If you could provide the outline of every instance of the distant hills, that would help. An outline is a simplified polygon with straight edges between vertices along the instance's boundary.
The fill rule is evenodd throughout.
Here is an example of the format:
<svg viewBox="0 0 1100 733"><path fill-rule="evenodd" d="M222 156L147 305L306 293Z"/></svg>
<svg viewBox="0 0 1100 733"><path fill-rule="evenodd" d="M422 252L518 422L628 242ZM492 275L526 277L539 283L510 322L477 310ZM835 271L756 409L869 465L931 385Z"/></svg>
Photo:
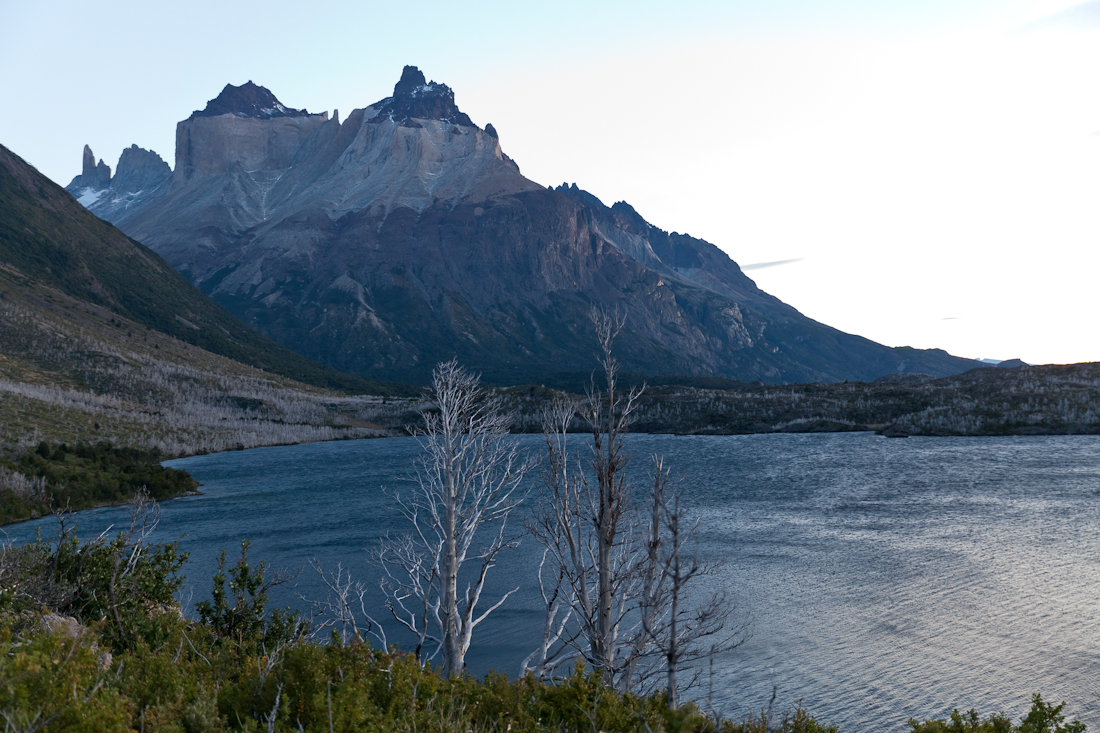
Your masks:
<svg viewBox="0 0 1100 733"><path fill-rule="evenodd" d="M805 384L780 387L760 385L725 385L715 390L659 385L646 391L639 409L637 431L703 434L834 432L873 430L891 437L913 436L1023 436L1100 434L1100 362L1083 364L976 368L961 374L940 378L915 374L886 376L870 383Z"/></svg>
<svg viewBox="0 0 1100 733"><path fill-rule="evenodd" d="M609 206L575 185L547 188L526 178L503 151L494 126L479 127L456 104L453 90L406 66L391 96L349 114L345 120L286 107L268 90L255 84L231 86L177 126L174 170L154 152L127 148L113 173L86 148L83 169L67 188L90 210L151 248L243 322L286 347L338 370L376 379L424 382L437 361L455 356L494 383L542 382L592 370L595 345L587 315L593 305L621 311L628 320L617 344L622 368L637 375L713 378L774 383L871 380L889 373L919 372L941 377L971 368L975 363L937 350L890 348L818 323L758 288L723 251L708 242L654 227L625 202ZM183 318L216 338L216 330L179 312ZM163 311L169 327L177 314ZM237 343L245 337L227 326Z"/></svg>

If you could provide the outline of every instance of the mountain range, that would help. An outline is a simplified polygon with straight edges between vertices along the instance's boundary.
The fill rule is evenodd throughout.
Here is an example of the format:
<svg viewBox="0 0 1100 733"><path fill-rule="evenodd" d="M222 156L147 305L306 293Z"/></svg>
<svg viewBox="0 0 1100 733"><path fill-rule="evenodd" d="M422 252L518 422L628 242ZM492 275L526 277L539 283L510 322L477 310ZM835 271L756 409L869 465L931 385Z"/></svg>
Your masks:
<svg viewBox="0 0 1100 733"><path fill-rule="evenodd" d="M316 364L251 330L211 300L155 253L82 208L66 191L9 150L0 145L0 523L48 510L50 491L62 502L71 497L75 508L119 500L133 488L70 475L64 448L52 460L67 464L61 474L50 473L50 489L17 476L28 452L57 452L39 445L44 441L72 446L105 442L143 453L116 454L100 445L94 460L155 463L166 457L250 447L386 435L415 419L421 389L365 380Z"/></svg>
<svg viewBox="0 0 1100 733"><path fill-rule="evenodd" d="M139 337L129 334L130 343L141 342L143 333L154 333L246 365L306 383L347 392L388 394L408 392L405 388L365 380L316 364L251 330L203 294L155 253L81 207L61 188L9 150L0 145L0 280L13 294L31 287L41 289L72 301L72 317L91 309L109 311L112 324L124 319L139 330ZM15 340L35 340L32 330L24 329L4 341L4 354L10 357L18 350ZM73 325L90 333L99 328L88 322ZM36 309L56 311L59 306L46 304ZM8 299L8 290L1 290L0 298ZM32 318L50 317L44 311Z"/></svg>
<svg viewBox="0 0 1100 733"><path fill-rule="evenodd" d="M774 383L870 380L891 373L955 374L976 364L940 351L888 347L820 324L758 288L722 250L706 241L653 227L625 201L609 206L573 184L549 188L527 179L503 149L493 125L478 126L457 107L453 90L406 65L392 95L341 118L284 106L269 90L255 84L227 85L217 97L177 125L173 168L155 153L134 146L124 151L114 173L85 147L82 173L66 187L85 207L157 253L240 320L284 346L336 369L369 378L424 382L437 362L454 356L493 383L514 383L591 370L596 349L588 314L594 306L623 312L626 324L616 344L622 369L641 375L689 375Z"/></svg>
<svg viewBox="0 0 1100 733"><path fill-rule="evenodd" d="M69 194L5 148L0 147L0 462L46 439L64 443L106 440L120 445L173 455L256 446L399 433L418 420L419 390L412 386L370 382L317 365L250 330L197 289L156 254L81 207ZM687 433L793 432L873 429L892 435L1074 434L1099 432L1096 364L1033 367L1014 360L940 379L921 374L887 375L871 383L782 386L741 383L718 377L648 377L635 430ZM539 431L542 409L558 395L553 389L583 390L583 375L559 375L545 381L549 389L531 384L498 390L520 431ZM27 515L8 512L0 501L0 519ZM624 375L624 383L639 384L638 375ZM0 496L6 488L0 466Z"/></svg>

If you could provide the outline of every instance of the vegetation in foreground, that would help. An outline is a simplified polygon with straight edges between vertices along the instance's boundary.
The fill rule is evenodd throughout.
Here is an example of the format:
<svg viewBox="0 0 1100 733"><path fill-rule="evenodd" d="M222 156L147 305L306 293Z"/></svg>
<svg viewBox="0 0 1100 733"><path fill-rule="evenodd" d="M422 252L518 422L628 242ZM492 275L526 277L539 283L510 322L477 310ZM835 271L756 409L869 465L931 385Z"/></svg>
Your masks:
<svg viewBox="0 0 1100 733"><path fill-rule="evenodd" d="M7 730L34 731L303 731L649 731L764 731L760 721L737 723L708 716L692 703L673 711L660 694L646 696L611 691L580 664L556 683L543 683L530 676L514 681L495 673L480 681L464 674L446 677L408 653L372 648L357 636L344 641L323 614L307 621L288 609L268 610L266 597L272 585L285 579L249 562L246 542L239 560L217 571L210 598L196 606L198 619L186 619L172 598L184 580L179 572L186 558L176 543L147 545L142 541L150 524L147 507L134 512L130 528L112 539L78 543L74 533L63 526L55 541L3 548L0 563L0 709ZM801 710L776 722L781 730L815 733L833 732Z"/></svg>
<svg viewBox="0 0 1100 733"><path fill-rule="evenodd" d="M216 573L210 599L197 605L198 619L185 619L173 597L184 581L179 572L186 558L177 543L148 545L142 540L149 518L136 511L130 527L114 538L79 543L71 530L63 527L56 540L3 548L0 557L0 713L6 731L131 731L189 733L233 731L417 731L422 733L470 731L529 732L594 731L766 733L836 733L837 727L822 725L802 708L781 716L765 710L738 721L718 718L692 702L672 710L663 694L639 695L611 690L601 683L600 674L577 664L569 674L547 684L530 675L514 681L495 673L478 680L464 674L445 677L410 654L373 648L355 636L345 641L324 614L307 621L288 609L268 610L267 591L282 578L249 561L246 544L239 560ZM1084 733L1084 724L1063 722L1062 705L1051 705L1036 695L1030 713L1016 725L1003 715L952 714L948 720L909 721L910 733Z"/></svg>
<svg viewBox="0 0 1100 733"><path fill-rule="evenodd" d="M1032 699L1032 706L1028 714L1016 726L1005 714L993 714L983 719L973 708L963 715L955 708L947 720L927 720L920 722L913 719L909 719L910 733L1083 733L1087 730L1085 725L1075 720L1066 724L1062 711L1066 703L1054 705L1043 700L1041 694L1036 693Z"/></svg>
<svg viewBox="0 0 1100 733"><path fill-rule="evenodd" d="M158 449L117 448L105 441L96 444L52 445L43 441L33 450L0 454L0 525L40 517L63 507L73 511L106 505L127 503L143 488L153 500L162 500L180 496L197 489L198 483L185 471L158 465L166 458Z"/></svg>

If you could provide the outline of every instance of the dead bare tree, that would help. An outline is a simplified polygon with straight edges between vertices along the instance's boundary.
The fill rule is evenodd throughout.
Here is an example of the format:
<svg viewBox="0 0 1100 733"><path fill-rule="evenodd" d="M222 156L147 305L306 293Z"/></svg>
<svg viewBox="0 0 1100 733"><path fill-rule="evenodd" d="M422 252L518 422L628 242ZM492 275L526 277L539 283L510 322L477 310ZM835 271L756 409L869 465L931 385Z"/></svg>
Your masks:
<svg viewBox="0 0 1100 733"><path fill-rule="evenodd" d="M548 603L548 617L537 665L524 664L525 670L544 675L577 653L600 672L604 685L629 687L635 644L623 640L636 637L629 618L635 609L638 584L636 534L628 514L629 494L624 471L630 459L622 446L642 390L633 388L624 394L617 389L618 369L612 346L625 321L602 310L594 310L591 315L600 347L600 362L606 386L600 391L593 382L583 403L557 402L543 417L548 454L543 483L544 495L530 529L551 560L557 581L548 591L540 571L541 592ZM590 430L592 480L580 469L571 470L567 441L569 423L579 413ZM570 605L571 624L554 620L565 602Z"/></svg>
<svg viewBox="0 0 1100 733"><path fill-rule="evenodd" d="M587 616L591 609L590 572L592 545L583 512L581 471L571 471L568 440L569 428L579 409L579 403L559 395L543 412L543 432L547 447L543 473L541 502L528 528L544 549L538 571L539 588L546 611L540 645L521 663L520 676L530 673L541 679L552 676L557 668L576 657L578 652L575 642L582 634L571 629L569 623L578 609ZM549 569L552 580L545 575Z"/></svg>
<svg viewBox="0 0 1100 733"><path fill-rule="evenodd" d="M475 628L517 589L510 590L483 611L478 610L488 573L503 549L515 546L519 540L508 534L507 521L512 510L520 503L519 484L530 466L517 445L507 439L509 420L498 399L479 389L479 378L452 361L440 364L433 373L432 396L436 410L424 410L423 455L416 463L413 492L392 494L412 528L408 535L384 540L377 557L384 571L383 585L394 619L418 636L417 653L423 663L440 653L446 677L462 672ZM495 525L487 540L478 536L488 525ZM464 594L459 595L460 574L468 581ZM429 655L425 647L431 643L437 647ZM472 571L462 572L467 562L474 566Z"/></svg>
<svg viewBox="0 0 1100 733"><path fill-rule="evenodd" d="M653 644L662 661L668 705L673 709L679 705L679 692L697 682L697 674L685 685L678 678L678 674L700 660L733 650L748 639L748 619L736 617L736 606L724 591L715 591L699 603L691 604L687 592L697 579L715 572L717 565L700 561L696 556L686 556L685 549L695 536L699 521L690 525L678 491L668 496L668 472L664 467L662 458L654 456L655 483L650 505L652 523L647 541L647 583L640 615L648 642Z"/></svg>
<svg viewBox="0 0 1100 733"><path fill-rule="evenodd" d="M693 581L714 569L685 554L685 547L694 534L694 527L686 528L686 514L678 493L668 494L668 473L661 459L655 457L653 490L643 514L630 505L631 493L624 473L630 458L622 443L640 399L641 389L620 391L617 383L618 367L611 349L624 320L596 310L591 315L601 349L600 361L606 386L603 391L591 386L584 402L556 401L542 416L547 451L541 501L529 529L544 549L538 580L546 611L541 645L524 662L521 672L548 678L562 663L579 657L600 671L603 684L621 689L652 689L663 676L671 705L677 705L677 689L684 687L677 675L696 661L732 648L743 640L744 626L731 625L734 611L723 594L714 595L701 604L693 604L687 593ZM568 442L569 428L578 414L589 427L592 478L571 462Z"/></svg>
<svg viewBox="0 0 1100 733"><path fill-rule="evenodd" d="M620 533L621 525L628 503L628 495L625 472L630 459L623 449L623 437L627 432L642 390L632 389L624 396L617 391L618 366L612 350L614 341L624 324L625 318L598 310L591 313L600 349L600 362L607 385L601 394L592 382L588 391L584 415L591 429L593 464L597 491L589 496L596 542L597 593L594 617L590 618L589 638L592 655L603 676L605 684L612 685L618 666L616 659L616 644L631 594L629 588L634 582L632 539L630 533Z"/></svg>

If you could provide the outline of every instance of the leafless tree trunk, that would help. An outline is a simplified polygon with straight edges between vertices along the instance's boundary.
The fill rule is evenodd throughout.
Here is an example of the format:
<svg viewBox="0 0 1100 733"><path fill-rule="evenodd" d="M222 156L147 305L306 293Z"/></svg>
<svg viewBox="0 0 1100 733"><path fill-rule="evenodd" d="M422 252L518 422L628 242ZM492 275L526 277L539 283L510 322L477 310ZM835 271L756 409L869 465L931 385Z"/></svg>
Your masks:
<svg viewBox="0 0 1100 733"><path fill-rule="evenodd" d="M592 430L593 467L596 483L595 504L591 507L597 546L596 570L598 577L596 616L593 621L590 641L592 656L602 672L604 684L612 685L616 669L616 642L627 593L622 593L629 582L630 569L612 560L616 549L622 545L620 525L627 507L628 495L624 472L630 457L623 451L622 438L627 431L641 390L632 390L624 397L617 392L617 363L612 352L614 340L623 325L623 320L604 312L593 312L593 320L601 350L600 361L606 381L606 388L602 394L592 385L589 390L585 416ZM616 573L617 565L627 572Z"/></svg>
<svg viewBox="0 0 1100 733"><path fill-rule="evenodd" d="M648 638L656 648L663 662L668 703L671 708L678 707L680 690L691 686L697 681L694 676L686 686L678 679L678 674L699 660L732 650L748 640L748 619L735 617L737 607L724 592L714 592L699 604L690 604L686 594L693 581L716 570L717 565L700 562L695 556L685 556L685 548L694 537L699 522L687 526L687 513L682 505L679 491L668 496L667 486L668 474L660 457L654 457L656 480L651 502L654 529L665 539L650 543L649 565L661 578L654 585L656 591L652 598L645 599L651 604L649 612L643 604L642 621Z"/></svg>
<svg viewBox="0 0 1100 733"><path fill-rule="evenodd" d="M636 600L637 573L636 538L628 513L628 489L624 471L630 459L622 444L642 390L629 390L625 395L617 390L618 367L611 348L624 320L601 311L593 311L592 319L600 346L600 361L606 386L600 391L593 382L583 403L558 402L544 415L544 433L548 447L547 469L543 476L544 495L531 530L552 561L558 584L551 589L541 588L548 612L539 666L531 667L525 661L524 670L546 674L548 664L569 658L567 647L582 655L588 663L600 671L603 682L608 686L629 685L629 676L621 673L631 666L632 653L624 654L624 638L631 635L623 626ZM590 430L594 483L579 470L571 471L567 440L569 424L580 413ZM564 623L553 624L562 603L568 603L575 631L570 633ZM556 643L556 651L548 651Z"/></svg>
<svg viewBox="0 0 1100 733"><path fill-rule="evenodd" d="M601 349L600 361L607 388L599 392L593 384L582 404L559 400L544 413L543 425L548 454L543 480L543 497L529 530L545 548L538 578L547 613L540 647L525 660L522 671L549 677L560 664L578 655L600 672L603 683L621 690L666 687L672 707L677 705L678 690L684 687L678 674L703 657L729 650L744 640L745 626L730 627L733 609L723 594L716 594L697 606L685 594L692 581L713 568L684 555L684 547L694 534L694 527L685 529L686 514L676 493L669 497L667 471L661 458L655 457L653 490L643 514L631 508L625 471L630 459L622 443L640 399L641 390L619 391L617 383L618 368L611 349L624 320L594 310L592 317ZM569 461L568 432L573 418L579 413L589 428L592 453L592 481Z"/></svg>
<svg viewBox="0 0 1100 733"><path fill-rule="evenodd" d="M560 666L576 656L573 642L582 634L569 632L569 622L573 617L584 618L591 616L591 595L589 586L591 546L587 523L583 522L580 471L570 471L568 443L568 429L579 408L578 403L559 397L543 412L543 428L547 449L542 482L544 496L528 529L544 547L538 574L539 585L546 612L540 646L522 662L520 675L531 673L540 679L550 676ZM546 575L548 566L553 581L549 583Z"/></svg>
<svg viewBox="0 0 1100 733"><path fill-rule="evenodd" d="M394 493L394 497L413 529L409 535L384 541L378 556L384 571L384 586L394 618L419 637L418 654L423 662L442 653L444 675L451 676L462 672L475 628L517 589L510 590L484 611L477 613L487 576L501 550L518 544L506 531L510 512L523 500L516 490L530 466L514 443L506 439L510 419L503 413L500 402L478 388L478 379L453 361L440 364L433 373L432 393L437 411L422 412L425 425L423 438L424 456L418 460L414 481L417 487L407 495ZM474 566L464 592L459 594L460 576L467 561ZM488 539L475 544L479 529L496 525ZM433 642L437 648L429 655L424 647Z"/></svg>

